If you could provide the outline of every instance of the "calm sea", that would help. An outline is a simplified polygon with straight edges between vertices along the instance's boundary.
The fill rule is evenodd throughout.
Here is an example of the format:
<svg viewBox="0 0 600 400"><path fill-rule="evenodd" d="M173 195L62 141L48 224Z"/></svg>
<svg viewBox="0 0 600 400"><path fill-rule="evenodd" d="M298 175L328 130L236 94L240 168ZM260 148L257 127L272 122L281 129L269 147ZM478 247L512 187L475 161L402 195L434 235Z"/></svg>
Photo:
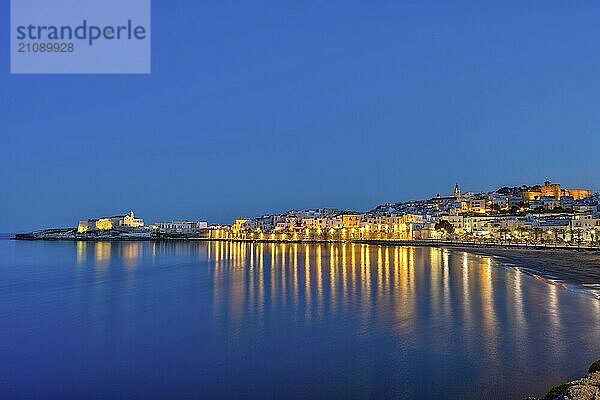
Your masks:
<svg viewBox="0 0 600 400"><path fill-rule="evenodd" d="M260 398L289 399L343 398L452 399L519 399L528 394L543 395L550 386L584 374L589 364L600 357L600 300L530 276L516 268L502 266L489 258L440 249L359 245L248 244L237 243L167 242L31 242L0 240L0 399L237 399Z"/></svg>

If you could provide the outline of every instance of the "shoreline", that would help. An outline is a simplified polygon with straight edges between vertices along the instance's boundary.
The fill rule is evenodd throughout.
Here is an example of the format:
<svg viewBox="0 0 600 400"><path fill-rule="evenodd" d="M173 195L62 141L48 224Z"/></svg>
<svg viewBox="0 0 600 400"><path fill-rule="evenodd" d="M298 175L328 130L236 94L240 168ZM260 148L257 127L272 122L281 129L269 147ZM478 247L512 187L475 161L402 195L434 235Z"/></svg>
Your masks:
<svg viewBox="0 0 600 400"><path fill-rule="evenodd" d="M191 235L156 236L133 234L122 232L111 234L94 235L82 234L68 234L44 231L40 232L19 233L5 237L10 240L37 241L129 241L133 240L142 241L211 241L257 243L289 243L293 244L310 243L330 244L334 243L369 244L374 245L416 247L443 247L463 249L499 249L522 250L558 250L584 252L595 252L600 254L600 246L553 245L549 244L505 243L467 242L422 239L406 240L364 239L348 239L344 240L330 239L262 239L230 238L215 238Z"/></svg>
<svg viewBox="0 0 600 400"><path fill-rule="evenodd" d="M541 279L553 284L568 285L574 285L600 299L600 252L595 251L577 251L551 248L543 249L483 248L463 248L457 247L452 250L462 250L476 255L492 257L505 266L518 268L524 272L536 278Z"/></svg>

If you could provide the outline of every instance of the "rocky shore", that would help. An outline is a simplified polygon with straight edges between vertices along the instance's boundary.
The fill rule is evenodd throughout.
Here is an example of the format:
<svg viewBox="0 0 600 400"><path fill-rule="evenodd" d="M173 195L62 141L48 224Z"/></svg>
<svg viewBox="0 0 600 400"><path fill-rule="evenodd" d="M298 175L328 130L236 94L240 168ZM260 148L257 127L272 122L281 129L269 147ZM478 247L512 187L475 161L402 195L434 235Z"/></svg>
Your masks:
<svg viewBox="0 0 600 400"><path fill-rule="evenodd" d="M532 397L534 396L527 397L523 400L600 400L600 360L598 360L589 367L587 375L583 378L568 382L563 383L550 389L546 396L542 398Z"/></svg>
<svg viewBox="0 0 600 400"><path fill-rule="evenodd" d="M59 228L55 229L49 229L26 233L16 234L10 238L17 240L35 240L58 241L117 241L140 240L188 240L192 239L201 240L207 240L208 236L207 231L188 234L182 233L163 233L152 230L140 228L127 228L104 230L99 230L81 233L75 228Z"/></svg>
<svg viewBox="0 0 600 400"><path fill-rule="evenodd" d="M150 232L141 231L117 230L99 231L82 233L78 233L76 228L61 228L59 229L49 229L28 233L16 234L14 238L17 240L90 240L97 240L102 241L106 240L110 241L119 240L150 240Z"/></svg>

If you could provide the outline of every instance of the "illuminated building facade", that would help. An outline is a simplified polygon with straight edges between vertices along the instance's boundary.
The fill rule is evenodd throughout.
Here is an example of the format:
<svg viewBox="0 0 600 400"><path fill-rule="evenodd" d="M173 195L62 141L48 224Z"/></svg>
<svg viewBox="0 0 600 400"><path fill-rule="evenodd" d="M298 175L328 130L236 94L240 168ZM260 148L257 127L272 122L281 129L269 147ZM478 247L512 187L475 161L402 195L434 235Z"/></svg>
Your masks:
<svg viewBox="0 0 600 400"><path fill-rule="evenodd" d="M136 217L131 210L128 214L109 217L104 217L97 219L91 219L79 221L77 232L79 233L83 233L87 232L109 230L121 228L130 228L143 227L144 223L143 219Z"/></svg>

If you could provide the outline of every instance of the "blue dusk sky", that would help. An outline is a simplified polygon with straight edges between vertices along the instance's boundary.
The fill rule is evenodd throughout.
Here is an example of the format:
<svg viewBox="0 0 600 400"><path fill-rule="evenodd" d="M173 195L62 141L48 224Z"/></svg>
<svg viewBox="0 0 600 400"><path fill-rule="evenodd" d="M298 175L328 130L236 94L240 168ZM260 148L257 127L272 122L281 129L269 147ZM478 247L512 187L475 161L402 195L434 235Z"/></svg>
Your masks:
<svg viewBox="0 0 600 400"><path fill-rule="evenodd" d="M450 193L457 181L465 191L491 190L506 185L536 184L547 177L568 187L598 188L600 129L600 3L555 1L332 1L152 1L152 73L148 75L10 75L8 1L1 2L0 109L0 233L58 226L75 226L77 219L135 211L149 222L174 219L200 219L215 223L231 223L235 218L323 206L367 211L378 204Z"/></svg>

